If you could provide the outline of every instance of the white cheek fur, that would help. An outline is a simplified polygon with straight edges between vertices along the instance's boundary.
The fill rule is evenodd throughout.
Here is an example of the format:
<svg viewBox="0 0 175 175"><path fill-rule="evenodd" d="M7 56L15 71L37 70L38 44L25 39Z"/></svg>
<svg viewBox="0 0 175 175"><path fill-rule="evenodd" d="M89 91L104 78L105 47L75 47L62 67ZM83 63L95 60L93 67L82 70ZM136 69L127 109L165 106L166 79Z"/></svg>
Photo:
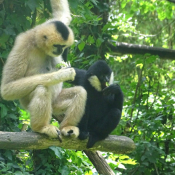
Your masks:
<svg viewBox="0 0 175 175"><path fill-rule="evenodd" d="M93 75L95 76L92 76L88 79L91 85L98 91L102 91L101 84L98 78L96 77L98 76Z"/></svg>
<svg viewBox="0 0 175 175"><path fill-rule="evenodd" d="M112 72L110 76L109 85L113 84L114 82L114 73Z"/></svg>

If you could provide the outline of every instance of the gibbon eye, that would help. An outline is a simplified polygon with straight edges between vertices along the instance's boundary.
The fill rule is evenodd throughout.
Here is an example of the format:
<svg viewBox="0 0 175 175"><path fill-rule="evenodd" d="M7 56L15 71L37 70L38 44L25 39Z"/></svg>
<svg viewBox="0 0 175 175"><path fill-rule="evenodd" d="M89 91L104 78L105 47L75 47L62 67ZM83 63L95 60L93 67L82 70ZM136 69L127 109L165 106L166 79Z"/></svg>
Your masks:
<svg viewBox="0 0 175 175"><path fill-rule="evenodd" d="M109 78L108 75L101 75L100 78L100 80L105 82L109 82Z"/></svg>
<svg viewBox="0 0 175 175"><path fill-rule="evenodd" d="M47 36L45 35L42 37L45 39L47 39Z"/></svg>

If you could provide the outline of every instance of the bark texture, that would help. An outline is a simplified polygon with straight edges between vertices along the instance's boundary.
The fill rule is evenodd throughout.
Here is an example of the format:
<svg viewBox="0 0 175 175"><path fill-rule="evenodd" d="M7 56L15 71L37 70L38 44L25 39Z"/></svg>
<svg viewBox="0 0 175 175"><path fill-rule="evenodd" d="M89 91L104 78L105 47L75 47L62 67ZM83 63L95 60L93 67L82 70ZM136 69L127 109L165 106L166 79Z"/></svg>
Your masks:
<svg viewBox="0 0 175 175"><path fill-rule="evenodd" d="M105 152L112 152L118 154L124 154L132 152L135 148L135 144L134 143L130 138L123 136L116 136L110 135L109 137L102 141L97 142L94 146L93 148L89 149L86 148L87 140L82 141L78 139L72 138L67 138L63 137L61 143L59 140L55 139L49 139L47 136L36 133L28 132L0 132L0 149L7 149L16 150L23 149L27 150L36 149L45 149L51 146L56 146L61 147L67 149L84 150L88 150L93 151L97 150Z"/></svg>
<svg viewBox="0 0 175 175"><path fill-rule="evenodd" d="M114 45L108 42L107 45L109 52L110 53L115 55L132 54L145 54L147 53L153 55L157 55L162 59L166 59L175 60L175 50L168 49L156 47L152 47L144 45L140 45L125 43L119 42Z"/></svg>
<svg viewBox="0 0 175 175"><path fill-rule="evenodd" d="M115 175L115 174L108 164L107 163L99 151L94 152L92 151L85 150L84 152L85 152L89 159L93 164L96 169L100 175Z"/></svg>

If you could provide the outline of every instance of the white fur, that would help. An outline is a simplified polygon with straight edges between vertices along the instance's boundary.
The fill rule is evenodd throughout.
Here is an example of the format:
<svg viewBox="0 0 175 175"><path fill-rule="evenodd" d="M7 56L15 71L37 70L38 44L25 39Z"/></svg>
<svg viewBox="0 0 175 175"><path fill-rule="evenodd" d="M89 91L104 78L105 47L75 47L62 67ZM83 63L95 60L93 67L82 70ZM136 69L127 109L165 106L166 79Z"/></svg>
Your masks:
<svg viewBox="0 0 175 175"><path fill-rule="evenodd" d="M109 85L113 84L114 82L114 73L112 72L110 76Z"/></svg>
<svg viewBox="0 0 175 175"><path fill-rule="evenodd" d="M8 57L5 65L3 69L1 88L1 94L4 99L11 100L19 99L22 106L30 112L31 122L31 127L35 132L44 133L53 138L58 137L58 128L49 124L52 114L63 114L64 117L60 125L60 129L65 131L61 133L67 136L71 128L73 131L72 135L78 136L77 126L84 113L86 100L86 91L81 87L77 87L65 89L62 90L62 82L70 80L74 80L75 72L73 68L69 68L57 70L56 64L60 63L62 59L61 55L54 55L53 53L54 49L53 44L66 45L67 48L72 45L74 41L74 36L72 30L67 26L69 33L68 39L64 40L61 35L56 29L53 23L49 23L49 21L25 32L21 34L17 37L14 45ZM68 25L71 20L69 8L67 0L51 0L51 4L53 9L53 15L55 19L63 21Z"/></svg>
<svg viewBox="0 0 175 175"><path fill-rule="evenodd" d="M51 2L51 4L53 12L53 18L54 20L57 19L67 25L69 25L72 19L71 15L70 14L69 5L67 0L50 0Z"/></svg>
<svg viewBox="0 0 175 175"><path fill-rule="evenodd" d="M92 76L88 79L91 85L98 91L102 91L101 83L100 82L97 76L93 75L95 76Z"/></svg>

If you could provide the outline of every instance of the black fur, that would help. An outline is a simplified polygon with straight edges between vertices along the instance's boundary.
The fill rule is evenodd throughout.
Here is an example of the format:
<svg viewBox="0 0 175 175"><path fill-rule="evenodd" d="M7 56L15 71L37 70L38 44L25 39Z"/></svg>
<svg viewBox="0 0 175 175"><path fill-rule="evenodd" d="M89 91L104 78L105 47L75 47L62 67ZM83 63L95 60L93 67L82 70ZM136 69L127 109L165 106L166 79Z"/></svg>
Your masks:
<svg viewBox="0 0 175 175"><path fill-rule="evenodd" d="M56 51L53 51L54 54L59 55L61 54L62 52L62 55L63 55L62 51L63 53L64 52L63 47L64 49L65 45L54 44L53 47L55 47Z"/></svg>
<svg viewBox="0 0 175 175"><path fill-rule="evenodd" d="M81 121L80 122L78 128L79 126L80 132L79 139L86 139L89 134L89 139L87 144L87 148L89 148L93 146L97 141L104 139L115 129L119 122L121 117L123 105L123 95L122 90L121 90L119 85L115 84L111 85L108 87L104 88L105 86L105 77L109 77L110 74L111 76L111 70L105 61L97 61L86 71L87 70L76 69L75 67L76 75L75 80L71 83L75 85L80 85L84 87L86 89L87 93L87 100L85 113ZM96 75L100 81L102 86L103 91L97 91L90 83L88 79L94 75Z"/></svg>
<svg viewBox="0 0 175 175"><path fill-rule="evenodd" d="M55 24L57 31L61 34L63 39L66 40L67 40L69 35L69 31L66 25L63 23L59 21L54 21L53 23Z"/></svg>
<svg viewBox="0 0 175 175"><path fill-rule="evenodd" d="M66 48L63 53L62 56L63 59L66 63L67 61L68 49L69 48Z"/></svg>

